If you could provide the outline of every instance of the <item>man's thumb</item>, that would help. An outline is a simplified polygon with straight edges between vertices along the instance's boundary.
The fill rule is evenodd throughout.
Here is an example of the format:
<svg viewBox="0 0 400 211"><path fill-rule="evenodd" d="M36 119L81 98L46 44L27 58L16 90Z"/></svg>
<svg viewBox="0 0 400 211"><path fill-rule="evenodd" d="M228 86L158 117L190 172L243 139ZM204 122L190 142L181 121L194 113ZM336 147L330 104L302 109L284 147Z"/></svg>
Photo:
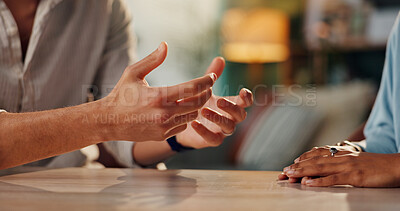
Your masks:
<svg viewBox="0 0 400 211"><path fill-rule="evenodd" d="M152 71L162 64L166 58L168 50L168 46L166 42L162 42L158 48L157 50L156 50L145 58L138 62L128 67L128 71L131 71L134 76L135 77L142 80Z"/></svg>

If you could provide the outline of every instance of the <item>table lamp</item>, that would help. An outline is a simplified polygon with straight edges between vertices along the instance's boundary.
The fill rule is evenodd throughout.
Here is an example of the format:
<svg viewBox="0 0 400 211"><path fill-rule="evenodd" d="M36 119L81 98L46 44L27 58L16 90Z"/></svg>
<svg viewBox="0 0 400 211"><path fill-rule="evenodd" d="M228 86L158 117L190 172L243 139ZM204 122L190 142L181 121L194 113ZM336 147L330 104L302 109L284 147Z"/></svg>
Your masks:
<svg viewBox="0 0 400 211"><path fill-rule="evenodd" d="M288 59L290 54L289 47L289 39L290 23L288 15L280 10L264 8L258 8L247 10L239 8L234 8L227 11L224 15L222 22L222 34L223 40L222 49L222 53L227 60L231 62L249 64L250 78L250 83L255 86L263 82L263 74L264 64L269 63L279 63Z"/></svg>

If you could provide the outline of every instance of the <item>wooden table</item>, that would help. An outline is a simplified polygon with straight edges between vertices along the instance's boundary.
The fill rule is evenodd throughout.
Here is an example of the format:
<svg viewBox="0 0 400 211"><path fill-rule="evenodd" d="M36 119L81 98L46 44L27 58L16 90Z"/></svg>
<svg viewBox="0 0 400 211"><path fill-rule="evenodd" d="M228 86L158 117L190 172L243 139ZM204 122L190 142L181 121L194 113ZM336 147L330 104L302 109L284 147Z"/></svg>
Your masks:
<svg viewBox="0 0 400 211"><path fill-rule="evenodd" d="M316 210L324 211L329 210L341 211L346 210L400 210L400 189L361 189L345 187L327 188L309 188L296 184L275 181L279 172L222 171L188 170L170 170L166 171L131 169L104 169L92 170L81 168L53 169L24 169L6 173L10 175L0 176L0 210L17 210L21 209L50 210L144 210L200 210L204 211L213 210Z"/></svg>

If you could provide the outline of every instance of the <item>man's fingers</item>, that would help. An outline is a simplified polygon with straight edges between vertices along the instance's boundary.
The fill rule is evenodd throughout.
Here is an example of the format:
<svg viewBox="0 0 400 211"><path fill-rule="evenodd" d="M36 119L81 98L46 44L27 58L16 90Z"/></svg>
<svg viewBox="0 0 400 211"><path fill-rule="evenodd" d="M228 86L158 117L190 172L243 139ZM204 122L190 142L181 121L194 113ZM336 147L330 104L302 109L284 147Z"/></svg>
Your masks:
<svg viewBox="0 0 400 211"><path fill-rule="evenodd" d="M225 67L225 59L221 57L218 57L214 59L208 68L206 72L206 74L216 73L218 79L222 74Z"/></svg>
<svg viewBox="0 0 400 211"><path fill-rule="evenodd" d="M198 121L196 120L191 123L193 128L207 143L207 145L212 146L218 146L223 143L222 142L224 138L224 135L221 133L215 133L211 131L207 128L201 123Z"/></svg>
<svg viewBox="0 0 400 211"><path fill-rule="evenodd" d="M134 77L137 79L143 80L145 77L147 75L153 70L162 64L166 58L168 50L168 48L167 43L163 42L162 42L158 48L157 50L156 50L145 58L138 62L132 65L127 68L127 71L129 71L129 75Z"/></svg>
<svg viewBox="0 0 400 211"><path fill-rule="evenodd" d="M178 101L173 107L173 113L178 114L183 114L191 112L196 111L202 108L207 101L209 100L212 95L212 89L210 88L206 91L204 91L200 94L190 98L187 98L181 101Z"/></svg>
<svg viewBox="0 0 400 211"><path fill-rule="evenodd" d="M182 99L194 96L212 87L217 79L217 77L214 73L210 73L210 74L204 76L190 81L185 83L173 86L168 87L165 89L167 93L166 94L168 102L173 102Z"/></svg>
<svg viewBox="0 0 400 211"><path fill-rule="evenodd" d="M198 111L197 110L195 111L187 114L176 116L167 121L166 126L167 128L171 128L184 124L188 123L197 119L198 115Z"/></svg>
<svg viewBox="0 0 400 211"><path fill-rule="evenodd" d="M349 181L351 178L349 173L344 173L340 174L337 174L331 175L324 177L313 179L309 179L304 182L305 185L313 187L328 187L336 185L346 185L350 184Z"/></svg>
<svg viewBox="0 0 400 211"><path fill-rule="evenodd" d="M236 125L234 121L213 110L209 108L204 108L201 112L202 116L206 117L205 118L219 126L225 134L231 134L234 132Z"/></svg>
<svg viewBox="0 0 400 211"><path fill-rule="evenodd" d="M180 133L187 129L187 124L183 124L183 125L178 126L168 131L165 136L166 138L167 139Z"/></svg>
<svg viewBox="0 0 400 211"><path fill-rule="evenodd" d="M249 106L253 105L254 101L253 93L249 90L245 88L243 88L240 92L238 96L230 96L225 98L235 103L241 107L244 108L251 107Z"/></svg>
<svg viewBox="0 0 400 211"><path fill-rule="evenodd" d="M217 106L222 110L226 112L232 116L236 122L240 122L244 120L245 119L247 114L245 110L241 107L239 106L235 103L224 98L220 98L217 102Z"/></svg>

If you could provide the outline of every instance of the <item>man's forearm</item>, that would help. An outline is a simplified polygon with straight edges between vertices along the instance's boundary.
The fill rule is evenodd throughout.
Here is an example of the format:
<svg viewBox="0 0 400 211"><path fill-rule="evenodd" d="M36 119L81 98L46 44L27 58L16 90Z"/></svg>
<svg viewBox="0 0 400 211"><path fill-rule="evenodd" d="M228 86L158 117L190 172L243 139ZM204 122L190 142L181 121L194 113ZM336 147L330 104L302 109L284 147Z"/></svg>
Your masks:
<svg viewBox="0 0 400 211"><path fill-rule="evenodd" d="M28 113L0 113L0 169L8 168L61 154L79 149L89 145L98 143L107 140L103 135L103 128L100 123L96 121L94 112L99 111L96 103L88 103L77 106L53 110Z"/></svg>

